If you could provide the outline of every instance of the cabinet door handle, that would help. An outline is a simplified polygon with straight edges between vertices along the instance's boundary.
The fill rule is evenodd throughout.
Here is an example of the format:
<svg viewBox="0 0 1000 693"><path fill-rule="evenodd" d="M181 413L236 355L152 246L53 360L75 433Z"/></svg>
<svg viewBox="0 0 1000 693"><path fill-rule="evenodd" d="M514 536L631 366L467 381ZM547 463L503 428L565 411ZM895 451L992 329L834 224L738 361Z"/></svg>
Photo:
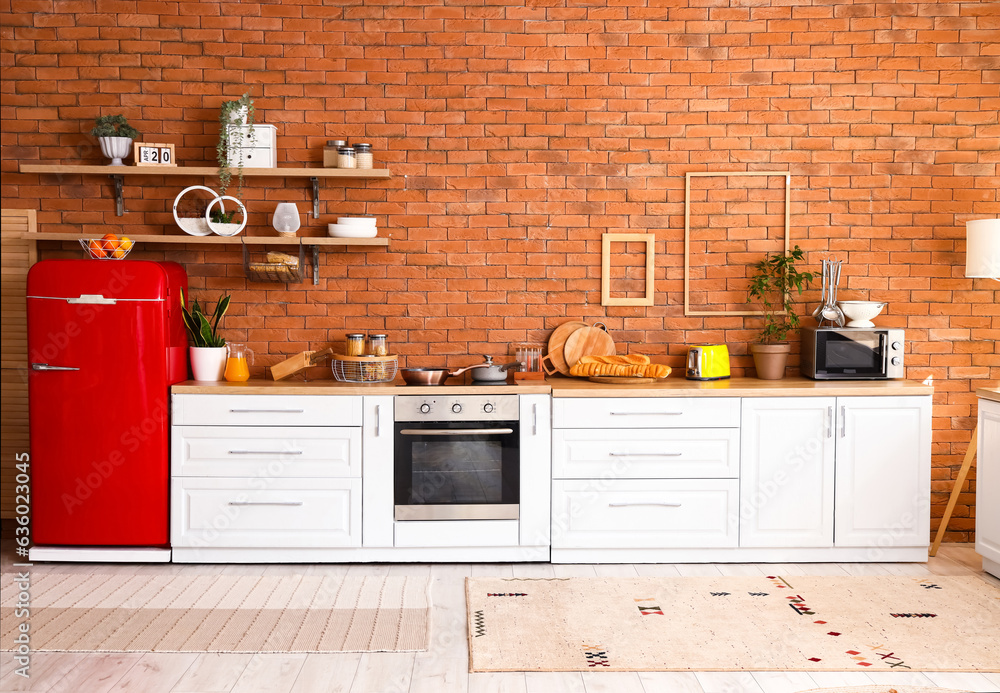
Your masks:
<svg viewBox="0 0 1000 693"><path fill-rule="evenodd" d="M668 416L673 416L682 415L684 412L615 412L613 411L609 413L614 416L616 415L627 416L631 415L642 416L653 416L657 415Z"/></svg>
<svg viewBox="0 0 1000 693"><path fill-rule="evenodd" d="M677 457L682 455L683 453L678 452L668 453L622 453L610 452L608 456L617 457Z"/></svg>
<svg viewBox="0 0 1000 693"><path fill-rule="evenodd" d="M304 452L300 450L285 450L279 451L257 450L230 450L228 454L235 455L300 455Z"/></svg>
<svg viewBox="0 0 1000 693"><path fill-rule="evenodd" d="M229 409L230 413L304 413L304 409Z"/></svg>
<svg viewBox="0 0 1000 693"><path fill-rule="evenodd" d="M653 507L681 507L683 504L676 502L616 502L608 504L608 507L646 507L644 506Z"/></svg>
<svg viewBox="0 0 1000 693"><path fill-rule="evenodd" d="M842 438L846 436L846 406L841 406L840 410L841 424L840 436Z"/></svg>
<svg viewBox="0 0 1000 693"><path fill-rule="evenodd" d="M828 407L827 414L827 433L826 438L833 438L833 418L834 408L832 405Z"/></svg>
<svg viewBox="0 0 1000 693"><path fill-rule="evenodd" d="M532 436L537 435L538 431L538 407L537 403L532 404L533 416L533 421Z"/></svg>
<svg viewBox="0 0 1000 693"><path fill-rule="evenodd" d="M375 405L375 412L374 437L380 437L380 405Z"/></svg>
<svg viewBox="0 0 1000 693"><path fill-rule="evenodd" d="M234 506L299 506L303 505L303 501L230 501L227 505Z"/></svg>

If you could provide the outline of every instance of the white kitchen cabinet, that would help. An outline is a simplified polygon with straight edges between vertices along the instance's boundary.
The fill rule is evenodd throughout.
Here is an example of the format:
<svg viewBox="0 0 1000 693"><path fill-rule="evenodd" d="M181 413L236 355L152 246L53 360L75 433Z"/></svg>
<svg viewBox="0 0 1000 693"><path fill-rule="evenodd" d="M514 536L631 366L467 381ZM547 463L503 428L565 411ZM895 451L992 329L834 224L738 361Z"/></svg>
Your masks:
<svg viewBox="0 0 1000 693"><path fill-rule="evenodd" d="M831 397L776 397L772 398L745 398L742 403L742 438L740 472L740 547L827 547L833 545L834 534L835 441L834 437L836 399Z"/></svg>
<svg viewBox="0 0 1000 693"><path fill-rule="evenodd" d="M880 550L897 546L928 547L930 530L931 404L929 397L839 397L837 401L836 491L834 545L840 547L864 547L871 554L871 560L878 560Z"/></svg>
<svg viewBox="0 0 1000 693"><path fill-rule="evenodd" d="M363 461L364 471L363 504L363 545L367 547L392 547L394 542L394 489L393 485L394 469L394 398L390 396L365 396L363 407Z"/></svg>
<svg viewBox="0 0 1000 693"><path fill-rule="evenodd" d="M893 547L926 547L929 541L930 435L930 397L844 397L834 398L784 397L780 398L746 398L743 402L741 466L741 547L849 547L865 549L871 560L878 560L880 550Z"/></svg>
<svg viewBox="0 0 1000 693"><path fill-rule="evenodd" d="M976 486L976 549L983 559L983 569L1000 578L1000 402L979 398Z"/></svg>

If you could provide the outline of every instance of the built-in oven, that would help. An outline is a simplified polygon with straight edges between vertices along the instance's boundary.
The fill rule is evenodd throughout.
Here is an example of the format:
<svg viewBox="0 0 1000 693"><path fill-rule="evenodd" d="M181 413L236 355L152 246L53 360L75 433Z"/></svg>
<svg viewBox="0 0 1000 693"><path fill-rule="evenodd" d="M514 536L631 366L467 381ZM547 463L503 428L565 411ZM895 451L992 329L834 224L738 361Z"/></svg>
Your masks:
<svg viewBox="0 0 1000 693"><path fill-rule="evenodd" d="M900 378L905 377L904 358L904 331L900 329L866 328L809 327L802 330L800 369L803 376L815 379L869 380Z"/></svg>
<svg viewBox="0 0 1000 693"><path fill-rule="evenodd" d="M449 395L440 396L399 396L395 397L394 434L394 516L396 521L459 520L517 520L519 516L520 492L520 441L519 404L517 395Z"/></svg>

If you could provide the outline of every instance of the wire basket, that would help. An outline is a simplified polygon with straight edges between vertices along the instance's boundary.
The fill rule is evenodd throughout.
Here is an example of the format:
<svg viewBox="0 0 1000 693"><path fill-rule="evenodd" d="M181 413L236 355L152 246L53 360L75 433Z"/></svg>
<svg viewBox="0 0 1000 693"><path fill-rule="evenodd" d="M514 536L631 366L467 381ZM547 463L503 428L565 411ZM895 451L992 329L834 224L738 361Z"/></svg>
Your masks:
<svg viewBox="0 0 1000 693"><path fill-rule="evenodd" d="M398 359L397 355L383 356L358 356L334 355L331 360L332 370L335 380L343 382L364 383L384 383L393 381L398 371Z"/></svg>
<svg viewBox="0 0 1000 693"><path fill-rule="evenodd" d="M257 282L301 282L304 270L304 250L300 243L297 257L280 252L268 252L250 251L244 243L243 250L245 274L250 281Z"/></svg>
<svg viewBox="0 0 1000 693"><path fill-rule="evenodd" d="M106 240L102 238L80 238L79 241L81 245L90 258L94 259L109 260L120 260L127 256L134 246L134 242L130 240Z"/></svg>

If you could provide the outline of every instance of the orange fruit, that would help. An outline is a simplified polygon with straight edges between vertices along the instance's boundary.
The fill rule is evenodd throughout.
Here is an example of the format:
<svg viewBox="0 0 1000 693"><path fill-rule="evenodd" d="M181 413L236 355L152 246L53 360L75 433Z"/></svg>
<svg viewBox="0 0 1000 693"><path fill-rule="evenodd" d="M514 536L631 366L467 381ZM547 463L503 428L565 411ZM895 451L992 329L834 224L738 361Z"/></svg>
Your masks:
<svg viewBox="0 0 1000 693"><path fill-rule="evenodd" d="M133 241L126 236L123 236L119 242L119 246L122 250L127 252L131 249L133 245Z"/></svg>
<svg viewBox="0 0 1000 693"><path fill-rule="evenodd" d="M112 251L112 256L117 259L120 259L126 256L126 251L119 247Z"/></svg>
<svg viewBox="0 0 1000 693"><path fill-rule="evenodd" d="M107 254L102 246L102 242L95 240L90 240L88 243L88 248L92 256L96 258L103 258L107 257Z"/></svg>
<svg viewBox="0 0 1000 693"><path fill-rule="evenodd" d="M112 252L119 248L119 239L115 234L109 233L102 236L102 246L105 251Z"/></svg>

